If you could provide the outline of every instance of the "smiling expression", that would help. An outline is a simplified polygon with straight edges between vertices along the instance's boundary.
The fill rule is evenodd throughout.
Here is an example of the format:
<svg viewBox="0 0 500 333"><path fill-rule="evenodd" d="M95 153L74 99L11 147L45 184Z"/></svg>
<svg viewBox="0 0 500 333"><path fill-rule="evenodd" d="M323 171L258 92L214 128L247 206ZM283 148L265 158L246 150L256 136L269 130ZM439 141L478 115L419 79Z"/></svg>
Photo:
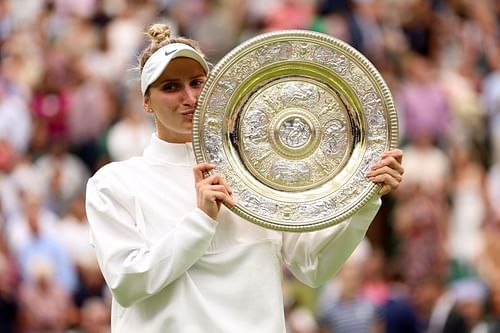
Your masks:
<svg viewBox="0 0 500 333"><path fill-rule="evenodd" d="M169 64L165 70L157 80L150 86L149 91L144 98L144 106L148 109L152 109L154 114L157 134L160 139L173 143L184 143L192 141L192 125L193 115L197 104L198 98L206 81L206 74L202 66L195 60L188 58L175 58Z"/></svg>

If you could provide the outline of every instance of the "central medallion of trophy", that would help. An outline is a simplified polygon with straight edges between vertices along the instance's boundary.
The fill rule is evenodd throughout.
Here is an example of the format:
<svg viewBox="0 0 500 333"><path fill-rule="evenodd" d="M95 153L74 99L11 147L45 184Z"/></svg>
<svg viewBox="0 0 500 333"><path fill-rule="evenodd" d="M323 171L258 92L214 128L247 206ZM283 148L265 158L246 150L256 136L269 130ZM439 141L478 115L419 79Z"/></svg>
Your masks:
<svg viewBox="0 0 500 333"><path fill-rule="evenodd" d="M311 137L311 128L308 123L299 117L293 116L286 119L281 123L278 133L280 141L282 144L291 149L300 148L310 141Z"/></svg>

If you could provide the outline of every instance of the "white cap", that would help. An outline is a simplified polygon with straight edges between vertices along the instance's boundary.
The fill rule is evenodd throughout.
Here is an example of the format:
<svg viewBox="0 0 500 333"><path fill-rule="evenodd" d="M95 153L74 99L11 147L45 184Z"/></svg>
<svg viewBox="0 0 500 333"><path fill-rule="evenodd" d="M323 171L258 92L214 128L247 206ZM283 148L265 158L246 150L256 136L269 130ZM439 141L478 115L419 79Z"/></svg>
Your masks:
<svg viewBox="0 0 500 333"><path fill-rule="evenodd" d="M183 43L172 43L164 46L154 52L146 62L142 70L141 77L141 89L143 97L150 85L157 80L166 68L172 59L182 57L190 58L198 62L204 69L207 74L209 73L209 67L203 56L197 51L188 45Z"/></svg>

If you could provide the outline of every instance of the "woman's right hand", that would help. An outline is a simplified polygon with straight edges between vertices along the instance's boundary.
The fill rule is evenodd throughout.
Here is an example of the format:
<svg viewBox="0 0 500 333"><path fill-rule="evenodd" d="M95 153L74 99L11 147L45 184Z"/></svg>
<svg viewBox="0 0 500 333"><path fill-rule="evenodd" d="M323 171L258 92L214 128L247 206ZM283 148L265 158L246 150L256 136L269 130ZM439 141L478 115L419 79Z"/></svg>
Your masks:
<svg viewBox="0 0 500 333"><path fill-rule="evenodd" d="M231 190L220 175L216 173L206 178L204 177L204 173L214 169L215 165L207 163L202 163L197 165L193 168L197 197L197 207L207 214L210 217L215 220L219 212L221 203L224 203L230 206L234 206L235 202L231 196Z"/></svg>

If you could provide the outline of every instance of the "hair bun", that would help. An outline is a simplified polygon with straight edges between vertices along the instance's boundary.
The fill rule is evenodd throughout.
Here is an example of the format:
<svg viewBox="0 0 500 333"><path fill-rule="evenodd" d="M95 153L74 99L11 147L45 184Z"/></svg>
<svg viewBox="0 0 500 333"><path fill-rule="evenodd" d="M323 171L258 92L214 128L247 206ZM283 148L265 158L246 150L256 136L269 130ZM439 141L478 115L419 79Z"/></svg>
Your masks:
<svg viewBox="0 0 500 333"><path fill-rule="evenodd" d="M156 23L158 24L153 24L148 30L148 34L151 38L153 44L159 44L166 40L170 40L170 29L167 25L163 24L160 24Z"/></svg>

